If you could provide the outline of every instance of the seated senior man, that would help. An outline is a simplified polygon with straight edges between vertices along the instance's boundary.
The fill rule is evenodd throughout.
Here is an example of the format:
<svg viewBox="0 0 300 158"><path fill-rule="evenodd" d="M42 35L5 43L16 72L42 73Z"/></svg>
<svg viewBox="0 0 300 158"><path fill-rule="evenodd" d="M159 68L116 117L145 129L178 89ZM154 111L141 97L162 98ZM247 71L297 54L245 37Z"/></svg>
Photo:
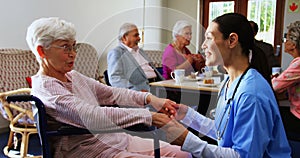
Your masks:
<svg viewBox="0 0 300 158"><path fill-rule="evenodd" d="M154 67L152 63L148 57L141 48L139 48L138 44L140 40L138 29L136 25L131 23L125 23L120 27L119 34L119 45L108 53L107 59L108 65L108 75L110 84L114 87L121 87L135 90L140 91L149 91L150 89L149 82L151 82L163 80L163 78L156 68Z"/></svg>

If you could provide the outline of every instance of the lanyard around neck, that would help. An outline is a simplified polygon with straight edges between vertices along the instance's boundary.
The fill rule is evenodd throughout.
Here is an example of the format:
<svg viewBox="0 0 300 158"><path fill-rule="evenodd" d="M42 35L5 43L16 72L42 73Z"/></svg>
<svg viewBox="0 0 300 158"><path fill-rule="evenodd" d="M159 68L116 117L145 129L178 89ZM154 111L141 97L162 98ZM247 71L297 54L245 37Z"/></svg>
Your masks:
<svg viewBox="0 0 300 158"><path fill-rule="evenodd" d="M217 139L220 140L222 138L228 123L230 115L231 107L232 105L230 103L234 98L236 92L239 86L242 79L248 71L250 68L250 66L248 66L246 70L243 73L239 79L236 86L235 85L235 89L234 89L232 97L229 100L228 98L227 104L228 106L225 107L224 112L222 115L222 116L217 128ZM224 128L222 132L220 130L221 124L225 115L225 114L228 109L228 114L225 124ZM229 80L229 76L223 85L221 89L221 91L222 91ZM220 93L219 95L217 100L221 99L220 98ZM224 95L226 95L225 93Z"/></svg>
<svg viewBox="0 0 300 158"><path fill-rule="evenodd" d="M250 66L247 67L247 68L243 73L239 79L235 88L233 92L233 94L231 98L228 100L233 100L233 99L238 88L242 79L248 71L250 68ZM222 91L229 80L229 77L228 77L223 85L220 90ZM219 94L217 101L218 99L219 101L220 96Z"/></svg>

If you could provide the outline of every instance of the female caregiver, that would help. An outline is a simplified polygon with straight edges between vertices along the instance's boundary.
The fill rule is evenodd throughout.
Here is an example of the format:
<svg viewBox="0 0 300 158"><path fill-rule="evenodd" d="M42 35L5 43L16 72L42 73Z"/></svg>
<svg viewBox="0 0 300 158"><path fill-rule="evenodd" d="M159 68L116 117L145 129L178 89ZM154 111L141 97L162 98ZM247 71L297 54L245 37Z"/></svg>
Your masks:
<svg viewBox="0 0 300 158"><path fill-rule="evenodd" d="M252 46L254 39L252 30L247 18L242 15L235 13L229 13L216 18L211 22L206 31L205 36L205 40L202 46L206 56L206 65L210 66L219 65L223 65L228 73L228 77L224 81L219 93L216 111L214 120L206 117L198 113L191 108L181 104L178 108L176 115L170 118L164 114L155 121L155 125L160 127L166 131L168 141L181 146L182 150L191 152L194 157L228 157L232 158L239 157L245 158L278 157L290 157L291 151L287 140L274 94L269 82L263 76L264 70L262 70L263 66L257 64L261 63L262 58L258 49ZM218 145L213 145L209 144L190 132L181 124L176 120L196 130L202 134L206 135L218 141Z"/></svg>

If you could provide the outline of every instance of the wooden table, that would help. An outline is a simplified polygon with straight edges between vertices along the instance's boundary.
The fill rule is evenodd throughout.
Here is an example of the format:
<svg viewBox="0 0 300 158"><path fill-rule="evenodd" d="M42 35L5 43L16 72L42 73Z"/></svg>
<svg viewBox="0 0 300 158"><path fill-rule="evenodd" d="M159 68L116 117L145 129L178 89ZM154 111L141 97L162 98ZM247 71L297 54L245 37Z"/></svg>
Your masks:
<svg viewBox="0 0 300 158"><path fill-rule="evenodd" d="M154 82L150 83L151 91L151 93L157 96L162 98L166 98L170 99L179 103L185 104L192 107L200 113L209 116L205 113L211 111L209 110L215 108L216 104L217 95L219 91L219 86L199 86L197 83L197 81L193 81L185 80L180 84L175 84L175 80L163 80L165 81ZM203 81L198 81L198 82L202 82Z"/></svg>

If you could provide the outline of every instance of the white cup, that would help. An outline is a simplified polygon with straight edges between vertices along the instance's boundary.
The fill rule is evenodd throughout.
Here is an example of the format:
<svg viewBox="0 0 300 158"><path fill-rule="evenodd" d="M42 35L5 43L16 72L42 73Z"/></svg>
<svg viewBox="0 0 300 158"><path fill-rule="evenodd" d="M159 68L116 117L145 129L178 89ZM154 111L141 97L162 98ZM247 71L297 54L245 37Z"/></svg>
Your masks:
<svg viewBox="0 0 300 158"><path fill-rule="evenodd" d="M272 67L272 75L279 74L281 73L281 67Z"/></svg>
<svg viewBox="0 0 300 158"><path fill-rule="evenodd" d="M207 67L207 66L203 68L202 67L201 71L205 76L206 77L212 77L213 75L213 67Z"/></svg>
<svg viewBox="0 0 300 158"><path fill-rule="evenodd" d="M172 79L174 79L176 84L181 84L183 81L185 74L185 70L183 69L174 69L176 70L172 71L170 75L171 75Z"/></svg>

